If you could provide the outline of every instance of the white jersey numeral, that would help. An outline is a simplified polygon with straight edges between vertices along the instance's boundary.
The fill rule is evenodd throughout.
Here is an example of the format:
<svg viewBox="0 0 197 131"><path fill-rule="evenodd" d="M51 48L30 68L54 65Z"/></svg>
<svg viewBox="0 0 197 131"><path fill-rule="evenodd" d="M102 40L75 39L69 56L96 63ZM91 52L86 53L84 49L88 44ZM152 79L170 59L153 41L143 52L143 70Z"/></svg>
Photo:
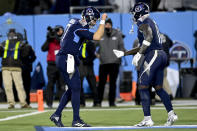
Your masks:
<svg viewBox="0 0 197 131"><path fill-rule="evenodd" d="M61 43L62 42L66 35L69 29L72 24L68 23L64 31L64 33L61 39Z"/></svg>

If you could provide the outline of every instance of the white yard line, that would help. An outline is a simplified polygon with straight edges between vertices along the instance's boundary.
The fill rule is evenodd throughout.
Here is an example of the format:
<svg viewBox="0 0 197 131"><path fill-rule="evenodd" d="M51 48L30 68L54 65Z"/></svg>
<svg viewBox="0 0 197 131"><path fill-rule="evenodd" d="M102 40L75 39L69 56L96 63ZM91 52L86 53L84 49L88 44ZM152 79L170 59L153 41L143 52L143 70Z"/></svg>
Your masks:
<svg viewBox="0 0 197 131"><path fill-rule="evenodd" d="M197 101L193 99L189 99L191 100L173 100L172 102L173 106L197 106ZM116 103L118 107L133 106L135 106L135 102L133 101L127 101L129 102L117 103ZM7 109L8 105L7 103L0 103L0 109ZM86 107L92 107L93 104L92 101L87 101L86 103ZM103 101L102 103L102 107L109 107L108 102L109 101ZM60 102L55 101L53 104L53 107L54 109L58 107L59 103ZM37 103L32 103L29 105L31 105L33 109L38 107ZM161 103L157 103L157 101L155 106L157 106L155 107L162 106L164 105ZM20 109L20 105L18 102L15 106L16 109ZM67 105L67 107L70 107L68 108L72 107L71 103L70 101ZM47 106L45 102L44 103L44 107L47 108Z"/></svg>
<svg viewBox="0 0 197 131"><path fill-rule="evenodd" d="M103 108L99 109L80 109L80 111L117 111L121 110L119 111L124 110L142 110L142 108L140 107L138 108L111 108L101 109ZM173 109L197 109L197 107L173 107ZM164 107L151 107L151 111L152 109L155 110L162 110L166 108ZM66 111L72 111L72 109L68 109L70 110L63 110Z"/></svg>
<svg viewBox="0 0 197 131"><path fill-rule="evenodd" d="M132 107L128 108L120 108L117 107L113 108L95 108L89 109L91 108L87 109L81 108L80 111L109 111L124 110L142 110L142 109L141 107L133 108ZM30 111L28 112L32 111L36 112L38 110L34 109L36 110L10 110L12 111L8 110L0 110L0 114L2 112L26 112ZM175 109L197 109L197 106L191 106L187 107L185 106L182 106L178 107L172 107ZM151 110L161 110L165 109L165 107L151 107ZM72 111L72 108L68 108L70 109L65 109L62 111ZM48 110L44 110L47 111L55 111L55 109L46 109Z"/></svg>
<svg viewBox="0 0 197 131"><path fill-rule="evenodd" d="M142 110L142 108L140 107L134 108L130 107L132 108L120 108L116 107L118 108L114 107L116 108L94 108L90 109L89 107L89 109L81 108L80 111L109 111L124 110ZM32 111L36 112L38 110L34 109L36 110L10 110L12 111L8 110L0 110L0 114L2 112L26 112L30 111L28 112ZM184 107L179 106L181 107L173 107L173 109L197 109L197 106L192 107L194 106L187 107L183 106ZM151 107L151 110L160 110L165 109L165 107ZM66 112L67 110L68 112L73 111L72 108L68 108L70 109L66 109L62 110ZM55 109L46 109L48 110L44 110L47 111L55 111Z"/></svg>
<svg viewBox="0 0 197 131"><path fill-rule="evenodd" d="M0 114L2 112L25 112L23 113L28 112L26 113L30 112L34 112L39 111L37 109L33 109L29 110L30 109L24 110L26 109L20 110L12 110L6 109L8 110L0 110ZM47 111L51 111L49 110L44 110Z"/></svg>
<svg viewBox="0 0 197 131"><path fill-rule="evenodd" d="M35 111L37 112L33 112L20 115L12 116L5 118L0 119L0 121L5 121L15 119L24 117L29 116L35 115L47 112L49 111L45 111L39 112L41 111Z"/></svg>

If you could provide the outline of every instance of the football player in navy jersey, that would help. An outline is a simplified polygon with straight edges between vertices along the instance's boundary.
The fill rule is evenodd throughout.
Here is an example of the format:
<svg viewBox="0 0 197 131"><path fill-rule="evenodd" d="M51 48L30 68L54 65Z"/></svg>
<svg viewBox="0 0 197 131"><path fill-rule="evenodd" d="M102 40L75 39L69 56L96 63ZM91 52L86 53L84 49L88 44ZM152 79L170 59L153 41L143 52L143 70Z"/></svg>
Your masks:
<svg viewBox="0 0 197 131"><path fill-rule="evenodd" d="M64 126L61 121L62 110L63 110L67 103L71 100L73 111L73 119L72 126L75 127L87 127L91 126L87 124L81 119L79 115L80 101L80 88L81 90L80 78L78 68L79 62L78 53L79 55L79 50L84 39L91 40L100 40L102 36L104 33L104 29L105 19L107 18L107 14L105 12L102 16L99 27L95 33L90 32L89 29L93 27L100 18L100 13L96 8L92 7L86 7L82 12L82 19L74 19L74 18L70 20L65 29L60 43L61 47L57 55L56 56L56 63L63 76L64 80L67 85L68 89L67 90L63 95L60 101L60 103L56 111L51 115L50 119L54 122L56 126L60 127L64 127Z"/></svg>
<svg viewBox="0 0 197 131"><path fill-rule="evenodd" d="M168 117L167 121L164 125L168 126L172 125L178 118L178 116L174 113L172 105L169 96L166 92L162 87L163 83L164 69L167 63L167 57L165 53L162 49L162 46L160 37L160 33L156 24L150 17L149 19L149 6L146 4L141 2L135 4L133 10L132 8L131 12L133 15L133 19L135 24L136 22L138 29L138 37L140 45L140 46L133 58L132 63L135 67L139 66L140 71L139 76L139 91L142 105L144 114L144 119L138 124L135 126L153 126L154 123L151 118L150 107L150 96L148 88L153 86L155 88L156 92L160 97L168 113ZM131 50L126 52L122 52L117 50L113 50L117 57L119 57L130 55ZM144 59L140 65L139 62L142 56L143 53L144 55Z"/></svg>

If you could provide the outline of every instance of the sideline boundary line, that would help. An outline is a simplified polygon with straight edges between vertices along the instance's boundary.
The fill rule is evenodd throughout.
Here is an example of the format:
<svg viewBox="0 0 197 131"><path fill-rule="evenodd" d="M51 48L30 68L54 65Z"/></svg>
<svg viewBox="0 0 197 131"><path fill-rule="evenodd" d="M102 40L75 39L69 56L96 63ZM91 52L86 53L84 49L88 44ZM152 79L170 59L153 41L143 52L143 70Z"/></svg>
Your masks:
<svg viewBox="0 0 197 131"><path fill-rule="evenodd" d="M27 113L25 114L12 116L5 118L0 119L0 121L5 121L15 119L24 117L29 116L35 115L47 112L49 111L37 111L35 112Z"/></svg>
<svg viewBox="0 0 197 131"><path fill-rule="evenodd" d="M169 128L188 128L186 129L191 128L197 128L197 125L175 125L171 126L160 126L144 127L128 126L118 126L102 127L49 127L35 126L36 131L72 131L87 130L85 131L90 130L121 130L136 129L160 129L164 128L162 129Z"/></svg>

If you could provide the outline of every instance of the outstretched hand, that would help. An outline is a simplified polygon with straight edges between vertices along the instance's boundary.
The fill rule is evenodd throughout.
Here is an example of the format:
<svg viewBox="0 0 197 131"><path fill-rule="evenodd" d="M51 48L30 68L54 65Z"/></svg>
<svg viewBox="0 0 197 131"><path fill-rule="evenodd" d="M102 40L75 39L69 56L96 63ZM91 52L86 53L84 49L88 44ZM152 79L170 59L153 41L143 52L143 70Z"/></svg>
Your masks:
<svg viewBox="0 0 197 131"><path fill-rule="evenodd" d="M132 63L134 66L138 66L138 63L142 55L141 53L140 55L139 51L133 58Z"/></svg>
<svg viewBox="0 0 197 131"><path fill-rule="evenodd" d="M122 58L120 57L124 56L124 52L119 50L113 49L113 51L117 58Z"/></svg>

